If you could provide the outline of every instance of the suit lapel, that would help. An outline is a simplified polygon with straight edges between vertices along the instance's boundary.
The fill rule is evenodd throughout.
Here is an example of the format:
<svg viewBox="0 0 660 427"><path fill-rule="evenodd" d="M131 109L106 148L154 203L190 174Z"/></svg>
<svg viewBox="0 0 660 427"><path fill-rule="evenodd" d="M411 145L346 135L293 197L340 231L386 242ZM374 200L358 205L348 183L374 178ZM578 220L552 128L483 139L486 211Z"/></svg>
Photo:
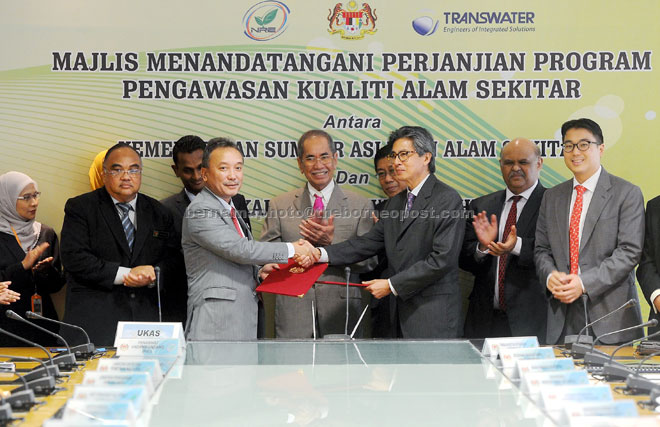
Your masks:
<svg viewBox="0 0 660 427"><path fill-rule="evenodd" d="M136 204L136 222L137 226L135 240L131 258L133 262L140 252L152 230L153 224L151 220L152 217L150 207L147 202L141 194L138 194Z"/></svg>
<svg viewBox="0 0 660 427"><path fill-rule="evenodd" d="M250 240L254 240L251 232L249 228L242 218L242 216L237 214L236 216L244 234Z"/></svg>
<svg viewBox="0 0 660 427"><path fill-rule="evenodd" d="M179 194L179 196L176 201L177 209L182 216L185 214L185 211L187 207L190 203L190 201L185 191L185 189L183 189Z"/></svg>
<svg viewBox="0 0 660 427"><path fill-rule="evenodd" d="M610 175L603 169L599 178L586 215L580 240L580 252L582 252L592 233L598 220L611 196L609 190L611 187Z"/></svg>
<svg viewBox="0 0 660 427"><path fill-rule="evenodd" d="M295 209L303 214L311 214L311 210L312 206L310 202L310 195L306 184L300 191L296 192L293 202Z"/></svg>
<svg viewBox="0 0 660 427"><path fill-rule="evenodd" d="M517 235L526 234L527 229L529 228L535 215L539 209L544 190L544 187L539 182L525 204L516 224ZM533 232L529 234L533 234Z"/></svg>
<svg viewBox="0 0 660 427"><path fill-rule="evenodd" d="M100 209L102 215L108 227L124 252L130 259L131 252L128 246L128 243L119 216L119 214L110 196L104 188L99 189Z"/></svg>
<svg viewBox="0 0 660 427"><path fill-rule="evenodd" d="M437 180L433 174L431 174L426 181L415 198L410 211L420 211L425 210L428 206ZM404 219L398 237L399 240L403 234L417 219L420 215L415 215ZM407 200L407 192L402 192L404 201L402 211L404 211Z"/></svg>
<svg viewBox="0 0 660 427"><path fill-rule="evenodd" d="M346 195L345 195L339 186L336 182L332 193L327 205L325 208L326 212L328 210L335 211L339 209L340 213L342 208L348 208L348 204Z"/></svg>

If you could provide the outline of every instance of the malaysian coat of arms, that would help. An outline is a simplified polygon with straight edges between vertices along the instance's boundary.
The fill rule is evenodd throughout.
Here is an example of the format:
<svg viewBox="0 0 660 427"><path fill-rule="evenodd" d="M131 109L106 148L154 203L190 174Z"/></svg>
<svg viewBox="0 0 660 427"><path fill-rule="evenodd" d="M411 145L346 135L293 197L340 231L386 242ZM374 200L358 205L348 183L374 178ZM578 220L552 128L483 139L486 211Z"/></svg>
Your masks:
<svg viewBox="0 0 660 427"><path fill-rule="evenodd" d="M356 1L349 1L345 9L342 3L337 3L334 8L329 10L328 21L329 19L329 27L328 31L331 35L339 33L342 39L356 40L364 38L366 34L374 34L377 30L375 29L377 17L375 13L376 9L372 10L368 3L363 3L360 9Z"/></svg>

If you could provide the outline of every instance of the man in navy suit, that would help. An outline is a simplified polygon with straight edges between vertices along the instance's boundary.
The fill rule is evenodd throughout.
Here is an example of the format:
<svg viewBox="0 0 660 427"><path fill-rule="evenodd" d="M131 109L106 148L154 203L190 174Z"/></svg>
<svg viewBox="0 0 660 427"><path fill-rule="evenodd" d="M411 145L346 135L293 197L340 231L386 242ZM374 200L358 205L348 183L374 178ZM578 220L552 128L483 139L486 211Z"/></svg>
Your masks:
<svg viewBox="0 0 660 427"><path fill-rule="evenodd" d="M535 270L534 253L536 223L543 194L545 189L537 179L543 163L538 147L529 139L515 138L501 149L500 166L506 189L474 199L469 208L475 215L474 220L467 220L459 267L474 274L475 282L470 298L464 333L467 338L477 338L532 335L538 337L541 342L545 341L546 317L546 301Z"/></svg>

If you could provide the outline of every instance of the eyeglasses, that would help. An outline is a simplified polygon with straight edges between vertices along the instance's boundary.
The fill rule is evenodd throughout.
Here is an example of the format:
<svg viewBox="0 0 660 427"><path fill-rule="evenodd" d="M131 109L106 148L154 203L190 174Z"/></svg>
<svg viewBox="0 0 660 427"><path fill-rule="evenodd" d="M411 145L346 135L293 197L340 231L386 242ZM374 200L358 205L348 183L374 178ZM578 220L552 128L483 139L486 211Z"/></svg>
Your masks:
<svg viewBox="0 0 660 427"><path fill-rule="evenodd" d="M141 174L142 170L138 168L133 168L128 170L120 169L116 169L108 170L104 169L104 173L114 177L119 177L123 176L124 173L128 173L129 177L134 177L140 174Z"/></svg>
<svg viewBox="0 0 660 427"><path fill-rule="evenodd" d="M37 200L40 198L41 192L36 192L34 193L25 195L17 197L17 200L21 200L26 201L28 202L32 200L32 199Z"/></svg>
<svg viewBox="0 0 660 427"><path fill-rule="evenodd" d="M322 164L327 165L331 163L333 159L333 156L328 154L324 154L318 157L312 156L307 156L302 160L305 165L308 166L312 166L314 165L320 160Z"/></svg>
<svg viewBox="0 0 660 427"><path fill-rule="evenodd" d="M416 153L416 151L412 150L414 151L401 151L397 153L398 152L391 152L387 157L390 162L394 162L397 157L398 157L401 162L406 162L412 155Z"/></svg>
<svg viewBox="0 0 660 427"><path fill-rule="evenodd" d="M563 143L562 145L564 152L571 153L575 147L577 147L579 151L585 151L589 149L591 143L592 144L600 145L600 143L599 142L584 140L580 140L577 144L569 143Z"/></svg>

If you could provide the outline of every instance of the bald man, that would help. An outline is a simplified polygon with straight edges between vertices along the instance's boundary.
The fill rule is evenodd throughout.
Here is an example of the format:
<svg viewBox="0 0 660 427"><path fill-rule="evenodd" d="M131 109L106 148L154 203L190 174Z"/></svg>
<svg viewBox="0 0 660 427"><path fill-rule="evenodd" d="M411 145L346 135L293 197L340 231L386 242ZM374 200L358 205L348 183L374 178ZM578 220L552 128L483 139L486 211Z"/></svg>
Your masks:
<svg viewBox="0 0 660 427"><path fill-rule="evenodd" d="M460 267L474 274L475 278L464 329L466 337L477 338L536 335L541 343L545 341L547 304L536 271L534 263L535 229L540 205L545 188L540 184L538 178L543 162L538 147L526 138L515 138L501 149L500 166L506 189L474 199L469 206L475 218L467 220L464 240L460 258Z"/></svg>

